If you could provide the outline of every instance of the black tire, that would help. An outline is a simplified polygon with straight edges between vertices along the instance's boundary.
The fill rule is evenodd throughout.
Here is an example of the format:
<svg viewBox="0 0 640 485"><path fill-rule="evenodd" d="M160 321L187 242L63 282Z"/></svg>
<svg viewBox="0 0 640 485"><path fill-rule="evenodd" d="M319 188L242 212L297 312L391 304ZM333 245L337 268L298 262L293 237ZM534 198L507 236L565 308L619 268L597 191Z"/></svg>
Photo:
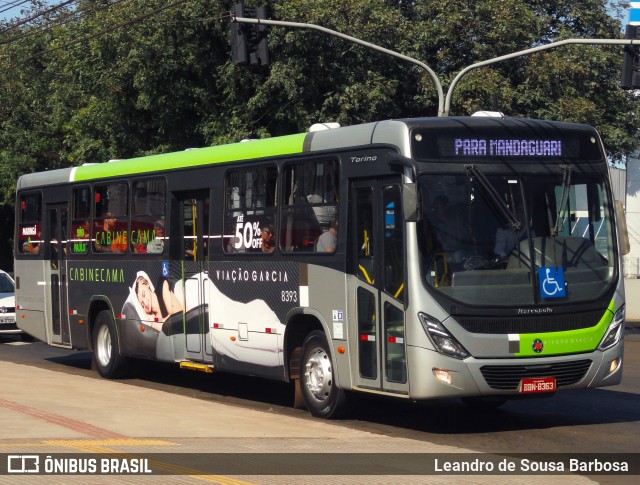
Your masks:
<svg viewBox="0 0 640 485"><path fill-rule="evenodd" d="M334 379L333 366L330 350L324 333L320 331L313 331L306 338L302 347L301 376L301 389L306 406L313 416L328 419L333 419L344 417L350 410L349 402L346 392L338 387Z"/></svg>
<svg viewBox="0 0 640 485"><path fill-rule="evenodd" d="M97 316L93 331L93 346L95 365L98 372L102 377L111 379L123 377L128 373L130 367L130 363L129 359L121 355L114 321L110 311L103 310Z"/></svg>
<svg viewBox="0 0 640 485"><path fill-rule="evenodd" d="M507 399L496 397L475 396L473 397L468 397L462 398L462 401L469 407L475 410L482 411L487 411L496 409L500 407L506 403Z"/></svg>
<svg viewBox="0 0 640 485"><path fill-rule="evenodd" d="M31 335L23 331L23 332L20 333L20 337L21 341L26 342L34 342L35 340L35 338Z"/></svg>

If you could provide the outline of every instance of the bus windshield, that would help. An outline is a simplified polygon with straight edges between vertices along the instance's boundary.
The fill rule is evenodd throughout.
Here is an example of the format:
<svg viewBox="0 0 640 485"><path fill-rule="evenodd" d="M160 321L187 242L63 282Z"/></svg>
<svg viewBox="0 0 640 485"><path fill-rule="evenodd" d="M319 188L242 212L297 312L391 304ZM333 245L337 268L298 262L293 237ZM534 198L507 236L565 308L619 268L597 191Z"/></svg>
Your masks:
<svg viewBox="0 0 640 485"><path fill-rule="evenodd" d="M485 166L468 166L456 173L422 174L419 179L423 215L419 233L424 279L430 288L466 305L480 306L530 305L586 301L599 298L609 291L614 274L614 255L612 205L606 190L606 174L565 165L544 166L544 171L515 173L512 167L496 169L497 165Z"/></svg>

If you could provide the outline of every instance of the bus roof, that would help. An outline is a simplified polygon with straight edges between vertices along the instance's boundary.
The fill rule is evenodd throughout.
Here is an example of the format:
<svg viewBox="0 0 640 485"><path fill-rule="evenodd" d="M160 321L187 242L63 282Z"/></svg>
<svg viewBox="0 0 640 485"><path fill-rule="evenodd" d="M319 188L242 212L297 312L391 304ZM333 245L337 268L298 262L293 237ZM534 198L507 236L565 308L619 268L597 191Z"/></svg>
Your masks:
<svg viewBox="0 0 640 485"><path fill-rule="evenodd" d="M511 127L529 128L533 131L566 129L581 130L594 130L588 126L568 123L516 118L462 117L425 118L389 120L307 133L296 134L182 151L80 166L24 175L19 178L17 185L19 189L73 182L88 181L120 176L169 171L175 169L235 161L252 160L269 157L298 154L324 150L362 147L374 144L383 144L396 147L402 154L408 156L411 152L409 132L414 127L453 129L463 127L472 128L484 126L501 127L507 130Z"/></svg>
<svg viewBox="0 0 640 485"><path fill-rule="evenodd" d="M302 153L305 137L309 134L297 134L286 136L240 142L231 144L193 149L182 151L113 161L105 163L86 164L76 167L24 175L18 179L18 189L37 186L73 182L94 180L104 178L155 172L162 172L183 167L195 166L239 160L255 159L265 157L298 153Z"/></svg>
<svg viewBox="0 0 640 485"><path fill-rule="evenodd" d="M269 157L297 154L328 149L363 146L384 142L375 139L374 134L378 125L397 126L395 130L381 130L385 137L398 143L397 128L407 128L403 122L389 121L371 123L328 130L255 140L148 156L113 161L106 163L85 164L81 166L23 175L18 179L17 190L64 183L95 180L104 178L166 171L175 169L235 161L252 160Z"/></svg>

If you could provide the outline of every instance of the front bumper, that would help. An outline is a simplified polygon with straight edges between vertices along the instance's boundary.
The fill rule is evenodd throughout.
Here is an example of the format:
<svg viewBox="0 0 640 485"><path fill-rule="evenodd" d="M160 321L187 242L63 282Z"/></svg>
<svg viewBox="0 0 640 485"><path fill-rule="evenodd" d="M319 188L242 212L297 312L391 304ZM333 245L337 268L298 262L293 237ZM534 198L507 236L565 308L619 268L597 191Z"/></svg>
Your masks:
<svg viewBox="0 0 640 485"><path fill-rule="evenodd" d="M481 359L472 357L462 360L451 358L428 349L417 347L408 347L408 362L410 362L410 398L417 400L474 396L493 396L516 397L522 395L519 390L519 382L524 377L556 377L557 390L610 386L620 383L622 376L623 341L605 351L597 350L587 353L539 358ZM447 384L437 379L434 374L434 369L448 371L451 377L451 383ZM609 364L616 359L620 363L612 373Z"/></svg>

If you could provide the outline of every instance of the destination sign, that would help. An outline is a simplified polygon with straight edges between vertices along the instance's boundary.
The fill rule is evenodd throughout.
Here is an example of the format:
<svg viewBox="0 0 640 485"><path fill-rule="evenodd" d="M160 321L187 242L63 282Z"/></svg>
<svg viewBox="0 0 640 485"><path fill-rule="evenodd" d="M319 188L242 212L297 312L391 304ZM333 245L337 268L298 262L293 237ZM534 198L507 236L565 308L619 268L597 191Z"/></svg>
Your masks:
<svg viewBox="0 0 640 485"><path fill-rule="evenodd" d="M597 134L593 128L581 125L566 124L531 120L507 119L496 120L458 117L449 119L424 119L424 126L413 126L411 132L411 155L417 162L430 162L447 161L461 163L498 163L507 162L516 164L557 163L568 163L585 164L604 161L604 153Z"/></svg>
<svg viewBox="0 0 640 485"><path fill-rule="evenodd" d="M562 146L562 140L545 140L537 139L533 140L503 139L455 138L453 141L454 147L453 154L457 156L487 156L518 157L563 157Z"/></svg>

